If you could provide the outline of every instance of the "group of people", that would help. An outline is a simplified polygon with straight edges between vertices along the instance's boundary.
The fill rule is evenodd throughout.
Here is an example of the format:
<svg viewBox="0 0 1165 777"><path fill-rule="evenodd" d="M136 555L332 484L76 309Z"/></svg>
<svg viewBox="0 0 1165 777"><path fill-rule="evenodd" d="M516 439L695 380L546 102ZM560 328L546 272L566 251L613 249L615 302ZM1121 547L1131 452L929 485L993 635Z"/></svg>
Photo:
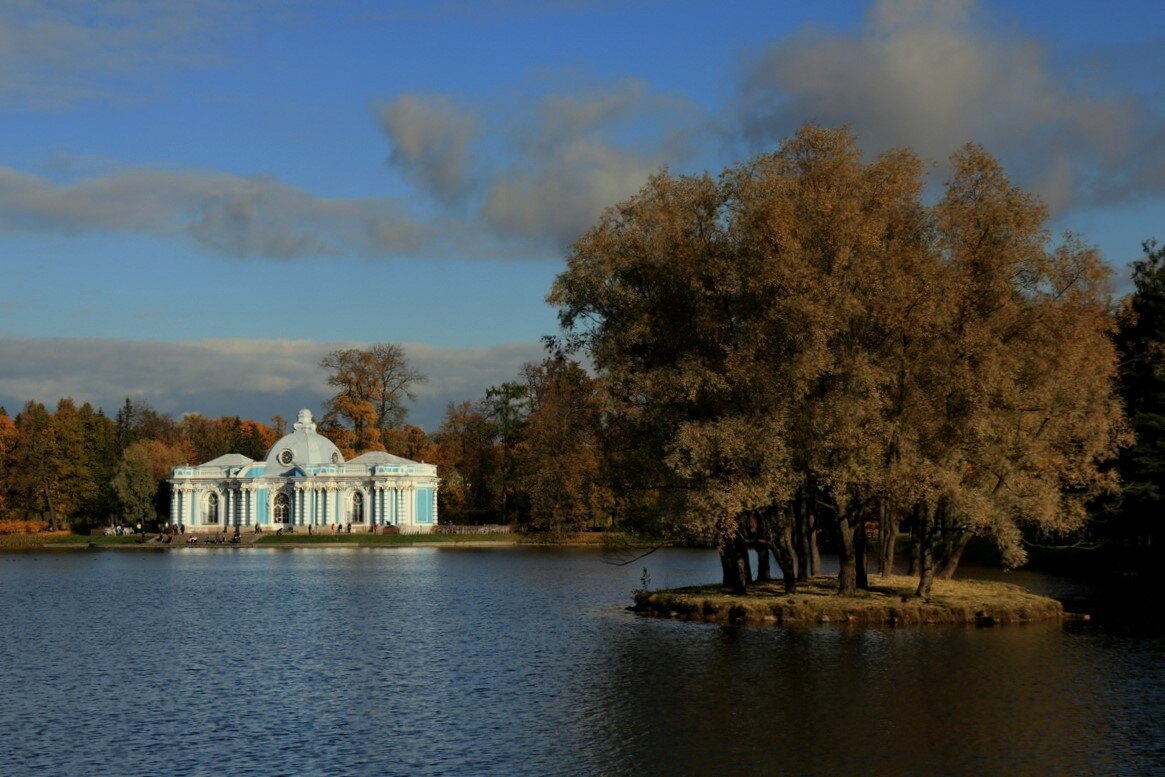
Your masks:
<svg viewBox="0 0 1165 777"><path fill-rule="evenodd" d="M352 523L344 524L334 523L327 525L332 534L345 533L351 534L352 530ZM308 526L308 534L313 536L313 527L310 523ZM375 526L373 525L370 529L371 532L375 532Z"/></svg>

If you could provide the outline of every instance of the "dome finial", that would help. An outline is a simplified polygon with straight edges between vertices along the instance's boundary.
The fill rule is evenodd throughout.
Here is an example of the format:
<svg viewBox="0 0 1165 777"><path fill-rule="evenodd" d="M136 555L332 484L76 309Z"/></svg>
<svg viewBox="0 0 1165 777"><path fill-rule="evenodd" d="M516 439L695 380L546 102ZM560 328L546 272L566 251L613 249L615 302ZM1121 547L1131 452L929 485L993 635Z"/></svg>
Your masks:
<svg viewBox="0 0 1165 777"><path fill-rule="evenodd" d="M313 421L311 412L307 409L301 409L298 414L297 422L293 425L296 431L305 430L312 432L316 431L316 425Z"/></svg>

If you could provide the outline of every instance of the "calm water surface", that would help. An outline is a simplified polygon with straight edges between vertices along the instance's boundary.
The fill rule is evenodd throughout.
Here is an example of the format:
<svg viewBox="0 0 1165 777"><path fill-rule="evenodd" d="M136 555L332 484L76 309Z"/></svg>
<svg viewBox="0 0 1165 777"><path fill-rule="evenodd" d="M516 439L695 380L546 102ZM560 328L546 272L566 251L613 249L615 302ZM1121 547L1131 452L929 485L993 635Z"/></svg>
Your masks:
<svg viewBox="0 0 1165 777"><path fill-rule="evenodd" d="M610 566L597 551L514 548L459 549L204 549L155 552L0 554L0 733L0 775L591 774L1144 774L1165 772L1165 637L1158 624L1127 625L1118 617L1062 627L880 629L727 627L639 618L623 611L646 566L654 588L712 581L719 571L715 555L706 551L663 550L630 567ZM1083 606L1104 607L1095 589L1028 573L1013 579Z"/></svg>

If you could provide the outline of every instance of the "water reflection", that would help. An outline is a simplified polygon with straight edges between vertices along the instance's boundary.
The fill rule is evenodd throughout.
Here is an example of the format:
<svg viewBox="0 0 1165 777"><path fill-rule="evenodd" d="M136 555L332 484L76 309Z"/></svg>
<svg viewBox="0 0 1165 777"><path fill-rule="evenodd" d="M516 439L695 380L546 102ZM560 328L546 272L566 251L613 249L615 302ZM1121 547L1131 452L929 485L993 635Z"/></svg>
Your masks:
<svg viewBox="0 0 1165 777"><path fill-rule="evenodd" d="M717 571L715 556L699 551L661 551L628 568L604 565L596 552L576 550L331 548L316 550L185 549L165 554L114 553L0 556L0 659L8 669L0 691L0 723L13 745L0 759L3 774L440 773L471 774L793 772L984 773L1142 773L1165 767L1165 738L1156 723L1165 707L1165 674L1160 636L1133 638L1109 626L893 629L727 627L639 618L622 610L646 565L655 586L707 582Z"/></svg>

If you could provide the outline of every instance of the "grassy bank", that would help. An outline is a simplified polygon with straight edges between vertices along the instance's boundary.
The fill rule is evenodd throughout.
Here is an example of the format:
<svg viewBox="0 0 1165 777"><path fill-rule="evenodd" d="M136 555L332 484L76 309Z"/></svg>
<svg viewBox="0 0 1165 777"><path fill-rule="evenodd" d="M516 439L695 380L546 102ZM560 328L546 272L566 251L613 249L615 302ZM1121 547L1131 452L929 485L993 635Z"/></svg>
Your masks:
<svg viewBox="0 0 1165 777"><path fill-rule="evenodd" d="M614 536L620 544L626 542L626 536L613 533L584 532L561 534L507 533L471 534L374 534L363 532L309 535L305 532L279 535L269 531L259 535L244 531L242 537L244 546L281 547L307 547L344 545L375 546L446 545L454 546L511 545L605 546ZM185 540L192 535L176 535L171 545L156 542L157 534L147 534L145 543L140 543L138 535L91 535L41 531L41 532L0 534L0 551L45 548L132 548L137 547L171 549L187 547ZM196 547L239 547L230 543L205 545L200 541Z"/></svg>
<svg viewBox="0 0 1165 777"><path fill-rule="evenodd" d="M68 531L54 532L43 531L34 533L0 533L0 550L15 550L40 547L50 543L64 541L75 537Z"/></svg>
<svg viewBox="0 0 1165 777"><path fill-rule="evenodd" d="M871 589L850 597L837 596L837 578L819 577L798 585L796 594L786 595L781 581L753 584L746 596L736 596L715 585L636 593L634 610L647 615L716 622L785 624L790 623L840 623L906 625L929 624L990 624L1056 620L1064 616L1062 606L1055 600L1035 595L1014 584L972 580L936 580L930 600L924 601L913 596L918 579L905 576L871 577Z"/></svg>
<svg viewBox="0 0 1165 777"><path fill-rule="evenodd" d="M362 533L316 534L308 535L305 531L292 534L277 535L273 533L265 533L254 542L257 546L316 546L339 545L362 545L379 546L427 544L448 544L452 545L465 543L482 544L486 543L503 544L513 544L524 541L528 536L511 533L475 534L381 534Z"/></svg>

